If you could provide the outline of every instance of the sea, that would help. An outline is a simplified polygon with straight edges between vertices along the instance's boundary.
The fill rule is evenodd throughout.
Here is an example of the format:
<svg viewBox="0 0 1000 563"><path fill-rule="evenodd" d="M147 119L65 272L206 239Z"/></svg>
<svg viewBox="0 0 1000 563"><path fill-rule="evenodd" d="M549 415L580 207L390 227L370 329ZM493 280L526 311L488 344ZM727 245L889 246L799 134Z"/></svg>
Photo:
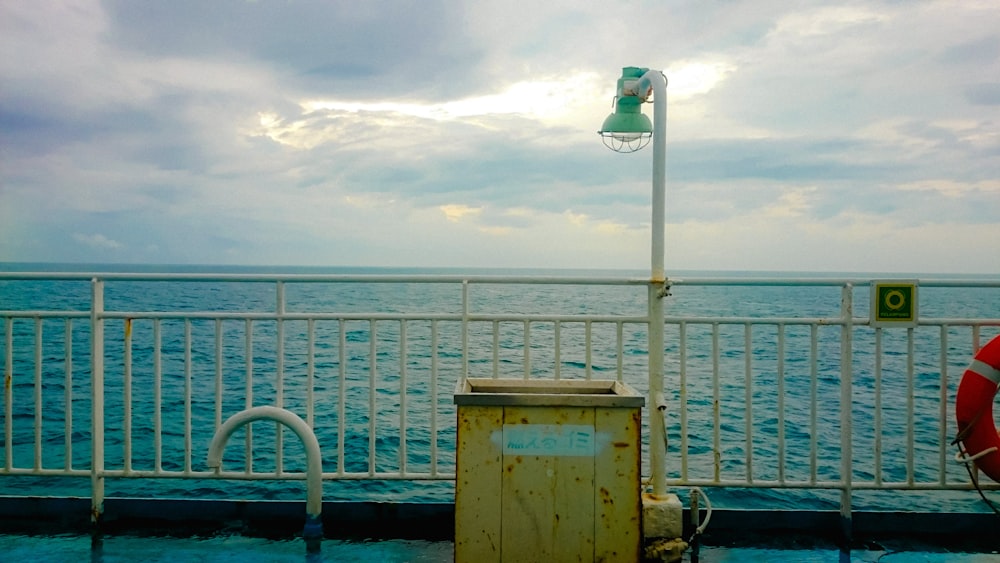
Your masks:
<svg viewBox="0 0 1000 563"><path fill-rule="evenodd" d="M451 480L393 478L396 472L454 472L454 387L464 370L460 322L432 318L462 314L460 283L409 283L398 280L388 283L286 283L285 312L386 315L387 320L264 320L182 318L185 312L274 312L275 284L261 282L112 280L105 287L105 311L181 312L155 323L148 318L112 319L105 322L105 432L107 469L205 471L207 446L218 423L249 405L280 404L312 422L324 452L324 470L347 476L324 481L324 500L399 502L452 502L455 488ZM712 503L722 507L837 510L841 491L810 487L809 482L840 479L840 327L777 323L753 326L710 319L840 318L841 290L836 285L679 284L667 296L665 357L669 480L712 479L743 481L747 486L705 486ZM875 358L875 330L857 327L852 352L853 479L859 483L904 483L892 490L855 490L854 510L914 510L987 511L976 490L931 491L904 484L967 482L964 468L950 459L941 477L942 436L953 437L952 405L959 380L972 355L973 330L967 325L881 330L881 356ZM42 317L1 319L0 355L10 389L3 395L0 495L90 496L90 478L58 475L60 469L90 469L90 326L87 317L67 321ZM467 339L469 376L614 379L620 366L625 382L646 394L647 336L643 323L532 323L505 321L472 323ZM472 315L645 315L647 294L645 285L481 284L469 288ZM160 274L597 277L643 280L644 271L323 267L0 263L0 272L89 272ZM752 280L756 279L917 280L958 279L989 283L971 287L920 287L918 308L921 319L1000 319L999 276L822 272L667 271L670 279ZM237 480L121 477L106 479L107 497L202 498L293 500L304 498L303 480ZM304 471L303 450L291 433L258 423L234 436L223 460L227 470ZM89 311L92 290L88 280L0 280L0 316L5 311ZM854 288L854 318L868 318L869 287ZM8 475L10 468L50 470L56 475ZM1000 332L1000 325L979 328L980 345ZM252 438L253 450L248 462L242 445ZM396 315L428 316L400 323ZM278 462L275 444L280 434L283 454ZM947 339L945 359L941 357L942 331ZM163 409L159 422L155 413L156 396ZM942 407L942 364L947 369ZM914 373L906 368L912 349ZM1000 502L1000 491L985 491ZM370 471L386 478L364 478Z"/></svg>

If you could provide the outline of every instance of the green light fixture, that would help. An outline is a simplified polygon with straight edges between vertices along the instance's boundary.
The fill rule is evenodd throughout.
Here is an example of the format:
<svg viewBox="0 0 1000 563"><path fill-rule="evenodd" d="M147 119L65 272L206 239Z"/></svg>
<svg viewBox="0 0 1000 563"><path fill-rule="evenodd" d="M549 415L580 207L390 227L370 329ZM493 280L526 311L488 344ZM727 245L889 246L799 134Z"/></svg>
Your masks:
<svg viewBox="0 0 1000 563"><path fill-rule="evenodd" d="M646 146L652 137L653 127L651 121L641 110L641 104L648 98L649 90L641 93L636 91L639 80L649 69L634 67L623 67L622 75L617 84L617 93L614 101L615 109L604 121L599 133L606 147L617 152L635 152Z"/></svg>

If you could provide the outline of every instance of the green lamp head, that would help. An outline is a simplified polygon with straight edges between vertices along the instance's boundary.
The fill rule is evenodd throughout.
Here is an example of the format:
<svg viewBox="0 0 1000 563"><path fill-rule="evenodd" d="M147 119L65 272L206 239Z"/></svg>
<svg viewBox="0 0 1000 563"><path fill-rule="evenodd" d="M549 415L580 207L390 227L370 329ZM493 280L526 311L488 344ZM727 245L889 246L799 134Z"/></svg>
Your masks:
<svg viewBox="0 0 1000 563"><path fill-rule="evenodd" d="M616 152L635 152L647 145L652 135L652 124L649 118L641 112L642 99L634 93L635 82L648 70L635 67L625 67L622 72L622 76L618 81L615 103L615 111L606 118L599 132L605 145Z"/></svg>

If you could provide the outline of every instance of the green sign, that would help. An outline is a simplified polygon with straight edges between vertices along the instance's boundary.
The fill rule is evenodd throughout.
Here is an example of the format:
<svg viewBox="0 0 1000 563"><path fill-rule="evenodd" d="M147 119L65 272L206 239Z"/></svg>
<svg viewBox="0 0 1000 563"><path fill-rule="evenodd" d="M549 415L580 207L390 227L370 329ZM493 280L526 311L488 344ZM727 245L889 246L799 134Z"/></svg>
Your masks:
<svg viewBox="0 0 1000 563"><path fill-rule="evenodd" d="M872 282L872 324L877 327L896 326L912 327L917 325L917 282L905 282L894 281L890 282Z"/></svg>

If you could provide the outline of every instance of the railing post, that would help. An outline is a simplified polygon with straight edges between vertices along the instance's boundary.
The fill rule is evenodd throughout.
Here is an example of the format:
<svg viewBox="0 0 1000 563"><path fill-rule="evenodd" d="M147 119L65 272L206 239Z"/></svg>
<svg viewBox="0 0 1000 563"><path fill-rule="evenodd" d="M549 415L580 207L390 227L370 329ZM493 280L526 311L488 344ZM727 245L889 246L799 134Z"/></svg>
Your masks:
<svg viewBox="0 0 1000 563"><path fill-rule="evenodd" d="M853 284L847 283L842 288L841 307L840 369L841 373L840 390L841 464L841 491L840 516L842 531L845 539L851 541L853 528L852 519L852 438L852 382L853 316Z"/></svg>
<svg viewBox="0 0 1000 563"><path fill-rule="evenodd" d="M94 525L98 524L103 513L104 487L104 331L103 315L104 311L104 282L94 277L91 281L91 443L91 482L92 492L91 521Z"/></svg>
<svg viewBox="0 0 1000 563"><path fill-rule="evenodd" d="M7 317L4 324L5 328L5 352L4 375L4 469L8 471L13 467L13 392L13 317ZM71 412L71 408L66 410Z"/></svg>
<svg viewBox="0 0 1000 563"><path fill-rule="evenodd" d="M469 284L468 280L463 280L461 289L462 307L461 334L462 358L462 380L468 379L469 359L469 350L468 337L470 309L469 298Z"/></svg>
<svg viewBox="0 0 1000 563"><path fill-rule="evenodd" d="M284 342L285 338L284 334L285 294L285 282L278 280L275 285L276 299L276 324L275 365L276 376L275 405L279 408L284 408ZM275 447L276 451L275 466L276 473L280 474L284 472L283 462L284 458L283 437L283 424L276 423L276 436Z"/></svg>

